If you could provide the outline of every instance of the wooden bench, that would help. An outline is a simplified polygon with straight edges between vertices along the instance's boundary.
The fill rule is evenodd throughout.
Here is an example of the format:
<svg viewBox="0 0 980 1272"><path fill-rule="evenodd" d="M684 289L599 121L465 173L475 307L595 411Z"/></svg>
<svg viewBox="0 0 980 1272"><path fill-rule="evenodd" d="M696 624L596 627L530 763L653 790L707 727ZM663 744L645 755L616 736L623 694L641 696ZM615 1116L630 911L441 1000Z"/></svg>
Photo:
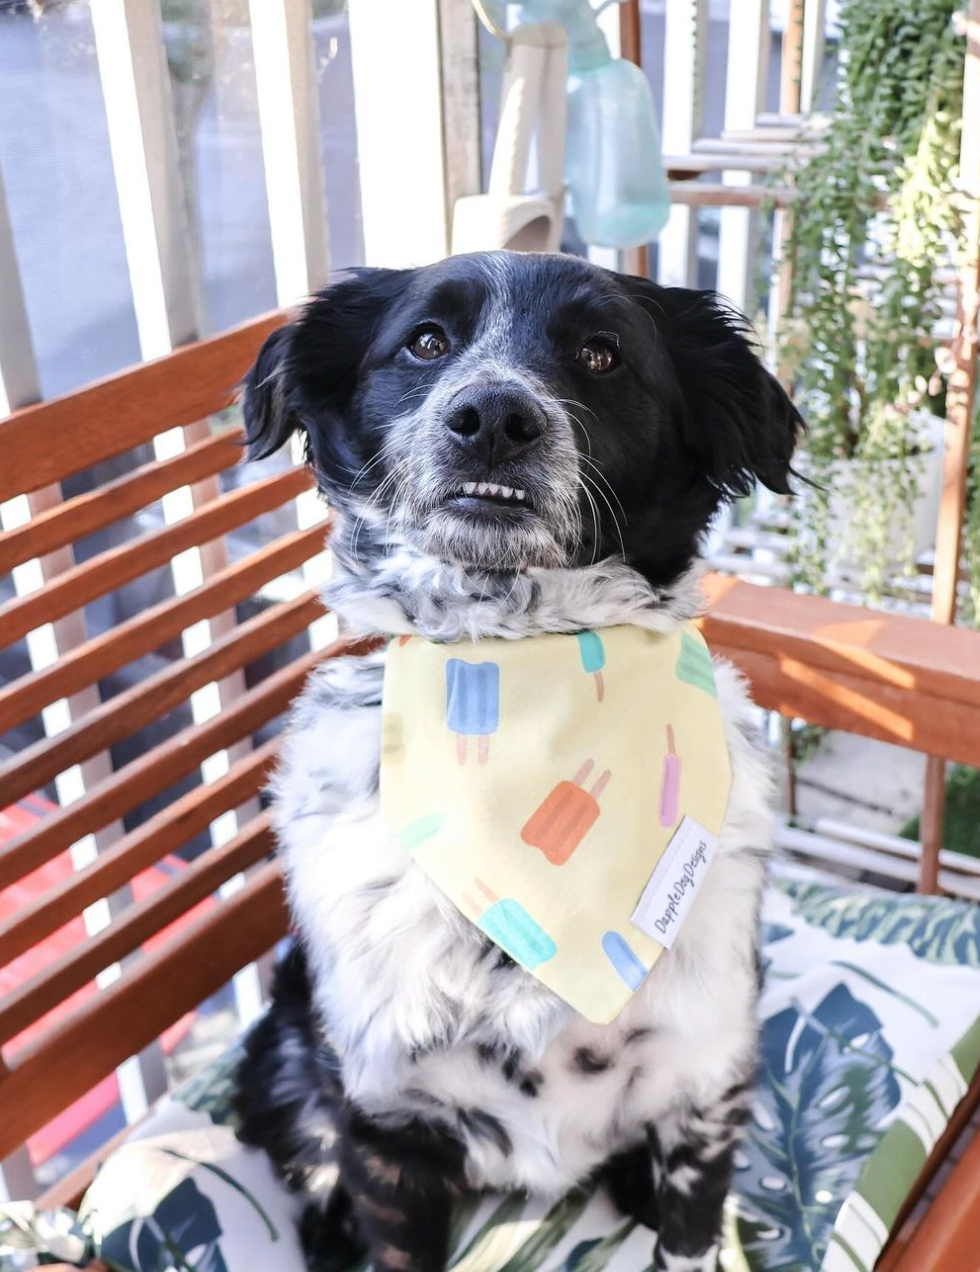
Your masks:
<svg viewBox="0 0 980 1272"><path fill-rule="evenodd" d="M0 889L19 883L89 835L103 834L91 861L30 899L0 926L0 967L40 945L97 900L112 896L148 867L185 846L231 809L243 813L233 836L193 857L155 892L115 911L111 924L89 934L0 1000L0 1161L271 947L288 929L268 814L255 802L275 758L276 740L254 736L282 714L315 663L362 647L342 637L292 659L224 699L219 713L185 726L119 768L105 761L106 751L184 704L192 692L226 679L303 634L322 609L313 591L302 587L240 622L233 608L319 553L326 526L289 530L238 560L227 550L229 535L258 516L290 505L310 484L305 470L289 467L223 493L217 478L241 459L237 431L212 432L205 420L225 408L264 336L283 319L273 314L57 400L21 410L0 425L0 501L30 495L31 518L0 536L0 574L40 557L43 586L10 599L0 610L0 631L5 647L52 623L59 657L0 687L0 734L32 720L49 705L67 698L73 715L66 729L32 743L0 767L0 809L30 794L75 765L89 766L85 789L73 803L52 809L0 850ZM713 648L733 660L748 675L757 703L774 711L980 766L980 635L712 577L704 631ZM980 1141L973 1140L925 1215L906 1218L878 1266L892 1272L970 1272L980 1266ZM84 631L83 608L193 547L211 560L200 584L92 637ZM77 562L70 553L77 542L188 485L195 495L190 513ZM130 451L174 427L184 429L185 450L160 462L144 463L93 492L65 499L60 485L72 474ZM170 642L206 618L213 622L211 642L101 703L99 679ZM909 1202L908 1217L980 1102L980 1083L974 1083ZM90 1161L44 1196L46 1205L77 1199L93 1173ZM174 795L170 789L220 752L230 752L227 771ZM162 810L128 830L121 821L151 797L167 797ZM78 996L104 969L122 963L119 976L99 992ZM217 889L236 876L239 889Z"/></svg>

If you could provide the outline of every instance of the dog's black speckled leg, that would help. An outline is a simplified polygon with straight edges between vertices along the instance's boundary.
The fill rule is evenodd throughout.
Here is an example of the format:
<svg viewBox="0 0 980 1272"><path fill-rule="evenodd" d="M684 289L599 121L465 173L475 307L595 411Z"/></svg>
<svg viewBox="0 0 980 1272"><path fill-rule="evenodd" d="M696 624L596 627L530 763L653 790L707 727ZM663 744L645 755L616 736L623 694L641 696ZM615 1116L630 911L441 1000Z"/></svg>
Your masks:
<svg viewBox="0 0 980 1272"><path fill-rule="evenodd" d="M748 1118L752 1087L742 1082L726 1091L716 1103L707 1109L690 1107L666 1125L658 1128L661 1169L658 1196L660 1223L654 1262L655 1272L715 1272L721 1235L724 1203L731 1183L734 1152Z"/></svg>
<svg viewBox="0 0 980 1272"><path fill-rule="evenodd" d="M342 1143L341 1170L345 1188L350 1195L359 1235L366 1245L374 1272L444 1272L447 1261L452 1199L463 1178L464 1150L457 1140L437 1128L417 1120L395 1127L383 1127L352 1111Z"/></svg>
<svg viewBox="0 0 980 1272"><path fill-rule="evenodd" d="M656 1231L658 1227L658 1202L653 1153L650 1147L640 1146L610 1157L599 1173L599 1180L605 1184L617 1208L625 1215Z"/></svg>

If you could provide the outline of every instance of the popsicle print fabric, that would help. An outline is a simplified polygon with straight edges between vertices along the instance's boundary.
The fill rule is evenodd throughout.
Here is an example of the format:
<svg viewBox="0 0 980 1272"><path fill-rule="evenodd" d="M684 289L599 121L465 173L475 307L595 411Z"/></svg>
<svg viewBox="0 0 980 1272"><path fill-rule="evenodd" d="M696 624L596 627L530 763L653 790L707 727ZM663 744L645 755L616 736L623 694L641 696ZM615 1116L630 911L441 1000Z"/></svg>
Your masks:
<svg viewBox="0 0 980 1272"><path fill-rule="evenodd" d="M667 637L625 625L596 632L438 645L417 637L393 641L388 648L383 704L381 774L382 809L389 831L462 913L504 950L590 1020L603 1023L617 1016L664 949L630 920L639 898L685 815L717 835L722 827L730 784L730 767L709 653L697 629L689 624Z"/></svg>

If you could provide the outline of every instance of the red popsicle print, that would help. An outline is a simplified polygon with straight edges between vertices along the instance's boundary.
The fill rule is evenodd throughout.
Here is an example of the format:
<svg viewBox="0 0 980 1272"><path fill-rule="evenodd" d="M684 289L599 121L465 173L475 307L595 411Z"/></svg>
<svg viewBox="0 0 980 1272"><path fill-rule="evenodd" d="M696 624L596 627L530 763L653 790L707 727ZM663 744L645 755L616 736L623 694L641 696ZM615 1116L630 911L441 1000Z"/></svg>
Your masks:
<svg viewBox="0 0 980 1272"><path fill-rule="evenodd" d="M675 749L675 739L672 725L667 725L668 750L664 761L659 810L661 825L666 828L673 826L677 819L679 802L680 760Z"/></svg>
<svg viewBox="0 0 980 1272"><path fill-rule="evenodd" d="M611 776L609 769L603 772L588 792L582 786L594 767L594 760L588 759L571 781L562 781L552 790L521 831L521 839L530 846L540 849L552 864L563 865L575 851L600 814L599 799Z"/></svg>

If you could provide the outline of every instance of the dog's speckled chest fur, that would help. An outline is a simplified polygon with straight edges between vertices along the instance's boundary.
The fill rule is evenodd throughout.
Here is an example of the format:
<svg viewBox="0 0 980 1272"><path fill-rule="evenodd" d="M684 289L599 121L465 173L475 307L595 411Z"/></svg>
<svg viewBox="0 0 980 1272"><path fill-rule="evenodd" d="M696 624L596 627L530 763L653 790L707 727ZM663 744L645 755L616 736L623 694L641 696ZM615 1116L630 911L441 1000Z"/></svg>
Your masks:
<svg viewBox="0 0 980 1272"><path fill-rule="evenodd" d="M292 908L308 953L317 1005L340 1060L346 1096L376 1120L402 1120L411 1112L449 1126L465 1146L468 1183L557 1193L573 1185L617 1152L640 1141L650 1123L663 1127L686 1107L716 1105L726 1090L745 1078L753 1063L756 913L763 869L759 846L768 843L767 769L747 740L749 705L736 674L724 663L717 664L719 696L733 762L733 793L717 856L679 940L616 1022L603 1028L586 1023L497 949L443 897L382 826L377 795L383 653L328 665L316 673L295 710L276 784L276 821ZM557 572L547 572L547 592L522 619L508 608L510 635L544 622L551 601L567 626L586 619L593 626L630 619L663 629L694 608L697 586L692 578L663 605L636 605L636 581L625 592L623 573L572 571L577 599L559 601ZM487 605L486 626L495 629L494 607ZM342 575L334 589L341 596L347 583Z"/></svg>

